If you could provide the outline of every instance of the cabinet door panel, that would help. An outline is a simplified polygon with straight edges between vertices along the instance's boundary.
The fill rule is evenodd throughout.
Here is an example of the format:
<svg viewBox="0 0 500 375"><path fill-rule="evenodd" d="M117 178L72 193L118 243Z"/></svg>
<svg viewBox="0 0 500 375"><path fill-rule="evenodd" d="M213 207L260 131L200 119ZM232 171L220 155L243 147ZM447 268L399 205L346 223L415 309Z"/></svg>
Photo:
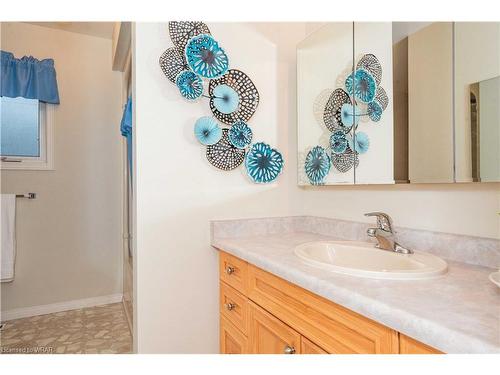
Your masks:
<svg viewBox="0 0 500 375"><path fill-rule="evenodd" d="M358 126L351 129L351 136L355 136L361 143L359 147L359 164L355 164L355 184L394 184L393 161L393 147L394 143L393 130L393 99L392 26L391 22L354 22L354 44L355 68L356 72L362 69L371 73L381 82L376 85L376 91L385 91L387 102L387 106L380 115L379 121L374 121L368 116L361 115ZM370 68L371 59L362 58L367 55L374 55L380 64L381 70L380 74ZM356 98L356 106L360 114L369 113L368 105Z"/></svg>
<svg viewBox="0 0 500 375"><path fill-rule="evenodd" d="M306 338L302 336L301 339L301 354L328 354L327 352Z"/></svg>
<svg viewBox="0 0 500 375"><path fill-rule="evenodd" d="M400 354L443 354L443 353L427 345L422 343L402 334L401 333L399 338L400 346Z"/></svg>
<svg viewBox="0 0 500 375"><path fill-rule="evenodd" d="M250 314L250 319L249 340L251 352L255 354L294 354L300 352L300 335L291 328L258 306L250 302L249 310Z"/></svg>
<svg viewBox="0 0 500 375"><path fill-rule="evenodd" d="M220 354L244 354L248 353L247 338L235 327L228 320L221 316L220 325Z"/></svg>

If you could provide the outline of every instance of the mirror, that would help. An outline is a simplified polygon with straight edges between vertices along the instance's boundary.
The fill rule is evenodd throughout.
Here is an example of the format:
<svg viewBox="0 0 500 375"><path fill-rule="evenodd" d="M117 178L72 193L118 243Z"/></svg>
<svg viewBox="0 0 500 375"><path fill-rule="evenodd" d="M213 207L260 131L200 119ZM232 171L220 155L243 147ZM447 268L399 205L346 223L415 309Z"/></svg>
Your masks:
<svg viewBox="0 0 500 375"><path fill-rule="evenodd" d="M355 184L370 183L393 183L393 162L392 75L392 40L390 23L328 23L310 35L297 46L298 127L299 185Z"/></svg>
<svg viewBox="0 0 500 375"><path fill-rule="evenodd" d="M298 183L302 185L480 182L500 181L500 23L406 22L382 23L328 23L311 34L297 46Z"/></svg>
<svg viewBox="0 0 500 375"><path fill-rule="evenodd" d="M457 22L454 26L455 62L455 156L456 182L485 182L500 181L500 33L500 22Z"/></svg>

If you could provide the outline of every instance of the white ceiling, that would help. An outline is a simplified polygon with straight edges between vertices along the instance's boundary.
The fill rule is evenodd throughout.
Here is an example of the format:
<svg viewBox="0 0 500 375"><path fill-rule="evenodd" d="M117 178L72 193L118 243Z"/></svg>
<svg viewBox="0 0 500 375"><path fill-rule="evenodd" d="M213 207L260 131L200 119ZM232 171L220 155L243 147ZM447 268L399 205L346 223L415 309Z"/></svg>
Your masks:
<svg viewBox="0 0 500 375"><path fill-rule="evenodd" d="M72 32L109 39L112 39L113 29L116 22L27 22L34 25L36 25L56 29Z"/></svg>

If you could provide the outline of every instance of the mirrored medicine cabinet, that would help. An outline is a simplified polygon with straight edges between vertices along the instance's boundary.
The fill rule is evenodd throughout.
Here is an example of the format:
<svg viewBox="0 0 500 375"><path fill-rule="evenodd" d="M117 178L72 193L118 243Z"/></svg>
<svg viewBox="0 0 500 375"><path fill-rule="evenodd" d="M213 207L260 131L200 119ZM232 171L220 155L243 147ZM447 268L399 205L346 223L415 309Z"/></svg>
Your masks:
<svg viewBox="0 0 500 375"><path fill-rule="evenodd" d="M486 182L500 182L500 22L404 22L384 23L325 23L297 45L298 184L303 185Z"/></svg>

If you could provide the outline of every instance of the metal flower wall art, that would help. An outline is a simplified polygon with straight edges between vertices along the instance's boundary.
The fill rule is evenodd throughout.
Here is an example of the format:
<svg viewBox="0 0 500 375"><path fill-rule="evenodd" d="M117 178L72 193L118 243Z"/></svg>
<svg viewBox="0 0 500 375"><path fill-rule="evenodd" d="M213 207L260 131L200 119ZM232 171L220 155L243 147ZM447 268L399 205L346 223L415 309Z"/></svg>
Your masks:
<svg viewBox="0 0 500 375"><path fill-rule="evenodd" d="M330 94L323 111L323 122L330 133L329 145L326 149L318 145L309 150L304 162L304 172L312 185L323 185L329 173L345 173L358 165L360 155L367 153L370 146L369 136L364 132L357 130L360 122L364 119L377 123L381 120L383 112L389 104L388 96L381 85L382 73L382 67L376 56L372 54L365 54L358 62L355 69L346 77L343 87L337 88Z"/></svg>
<svg viewBox="0 0 500 375"><path fill-rule="evenodd" d="M190 101L208 99L212 115L199 118L194 125L194 136L206 149L206 157L210 164L221 170L227 171L232 170L244 164L247 175L254 183L269 183L274 181L283 170L284 161L280 152L264 142L253 143L253 132L248 122L257 109L260 97L257 89L252 81L242 70L230 69L229 58L222 46L214 39L207 25L202 22L186 21L171 21L168 26L170 38L174 45L166 50L159 58L160 67L169 81L176 85L181 96Z"/></svg>

